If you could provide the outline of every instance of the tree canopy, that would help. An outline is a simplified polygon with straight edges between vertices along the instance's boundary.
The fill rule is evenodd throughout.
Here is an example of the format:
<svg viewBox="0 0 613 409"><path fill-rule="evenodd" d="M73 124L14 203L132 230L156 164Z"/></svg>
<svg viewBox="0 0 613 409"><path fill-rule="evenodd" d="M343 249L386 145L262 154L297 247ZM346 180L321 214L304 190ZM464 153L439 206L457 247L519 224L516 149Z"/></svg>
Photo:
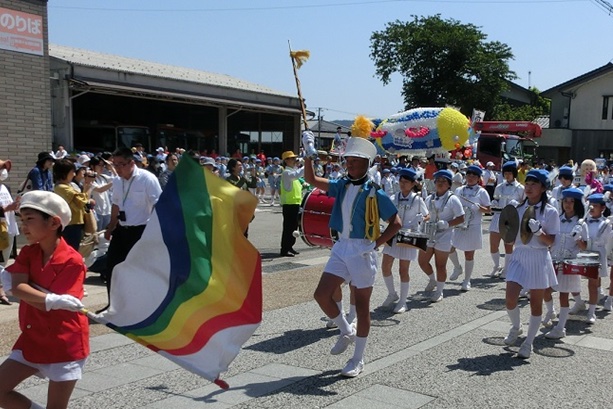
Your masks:
<svg viewBox="0 0 613 409"><path fill-rule="evenodd" d="M507 82L518 77L509 67L509 61L514 58L509 45L496 41L486 42L487 36L472 24L463 24L454 19L443 20L440 15L427 17L410 16L414 19L408 22L395 21L387 24L385 30L371 34L371 57L375 63L377 76L386 84L390 83L392 74L399 73L403 78L402 92L406 109L417 107L438 107L448 105L459 107L464 114L470 115L473 108L487 111L491 111L498 101L501 93L508 88Z"/></svg>
<svg viewBox="0 0 613 409"><path fill-rule="evenodd" d="M490 114L487 114L487 120L527 121L532 121L538 117L544 115L549 115L550 111L550 100L542 97L539 90L534 87L530 87L530 91L534 92L534 97L530 105L517 106L513 106L506 102L501 102L494 107Z"/></svg>

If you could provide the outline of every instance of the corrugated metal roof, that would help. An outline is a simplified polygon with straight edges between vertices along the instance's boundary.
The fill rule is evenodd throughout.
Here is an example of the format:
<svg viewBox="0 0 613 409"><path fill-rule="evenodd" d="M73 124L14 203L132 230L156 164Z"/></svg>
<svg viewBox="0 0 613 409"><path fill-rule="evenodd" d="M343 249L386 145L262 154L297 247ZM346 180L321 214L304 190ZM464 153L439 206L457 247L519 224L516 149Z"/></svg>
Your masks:
<svg viewBox="0 0 613 409"><path fill-rule="evenodd" d="M177 80L208 85L249 91L267 94L293 97L291 95L271 89L261 85L249 82L226 75L214 73L176 66L168 65L136 59L124 57L53 44L49 44L49 56L63 60L73 64L129 73L138 74L161 78Z"/></svg>

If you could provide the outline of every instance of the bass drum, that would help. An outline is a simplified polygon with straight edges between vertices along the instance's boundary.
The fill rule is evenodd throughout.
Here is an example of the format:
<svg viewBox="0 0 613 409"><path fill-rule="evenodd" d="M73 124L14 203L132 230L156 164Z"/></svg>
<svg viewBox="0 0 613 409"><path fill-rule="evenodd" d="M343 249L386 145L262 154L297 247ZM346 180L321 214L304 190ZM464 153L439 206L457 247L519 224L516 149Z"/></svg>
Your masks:
<svg viewBox="0 0 613 409"><path fill-rule="evenodd" d="M316 188L303 198L301 206L301 214L299 226L300 234L304 242L308 245L314 247L318 246L321 247L331 248L337 239L337 235L328 227L335 198L327 196L326 192Z"/></svg>

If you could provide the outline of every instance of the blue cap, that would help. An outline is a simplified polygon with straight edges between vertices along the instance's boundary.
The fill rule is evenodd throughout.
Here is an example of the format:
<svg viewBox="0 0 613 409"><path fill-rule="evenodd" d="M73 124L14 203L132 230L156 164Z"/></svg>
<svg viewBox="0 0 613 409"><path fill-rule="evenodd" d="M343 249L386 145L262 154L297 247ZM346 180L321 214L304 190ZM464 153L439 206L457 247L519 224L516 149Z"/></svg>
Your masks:
<svg viewBox="0 0 613 409"><path fill-rule="evenodd" d="M517 165L516 161L512 161L512 160L504 163L502 169L504 173L505 170L509 170L512 171L513 169L517 169Z"/></svg>
<svg viewBox="0 0 613 409"><path fill-rule="evenodd" d="M440 170L434 173L433 176L435 180L440 177L448 179L450 183L452 180L453 176L452 172L446 169L442 169L444 170Z"/></svg>
<svg viewBox="0 0 613 409"><path fill-rule="evenodd" d="M532 169L527 173L526 178L531 178L535 179L543 185L543 186L548 187L549 185L549 172L543 169Z"/></svg>
<svg viewBox="0 0 613 409"><path fill-rule="evenodd" d="M588 195L588 200L590 203L603 204L604 204L604 195L601 193L595 193L589 196Z"/></svg>
<svg viewBox="0 0 613 409"><path fill-rule="evenodd" d="M399 176L401 177L405 177L411 180L411 181L415 181L417 177L417 175L416 171L411 168L403 168L399 170Z"/></svg>
<svg viewBox="0 0 613 409"><path fill-rule="evenodd" d="M273 160L274 161L278 161L281 160L277 157L274 157Z"/></svg>
<svg viewBox="0 0 613 409"><path fill-rule="evenodd" d="M466 172L468 173L469 172L477 174L479 176L481 176L483 172L481 168L479 166L473 165L471 165L466 168Z"/></svg>
<svg viewBox="0 0 613 409"><path fill-rule="evenodd" d="M398 168L396 167L392 167L391 170L391 172L395 174L398 173Z"/></svg>
<svg viewBox="0 0 613 409"><path fill-rule="evenodd" d="M613 184L610 183L603 186L603 191L606 192L608 191L613 192Z"/></svg>
<svg viewBox="0 0 613 409"><path fill-rule="evenodd" d="M261 159L257 158L256 157L255 163L261 163Z"/></svg>
<svg viewBox="0 0 613 409"><path fill-rule="evenodd" d="M390 169L386 169L388 168L382 170L382 174L387 174L391 173Z"/></svg>
<svg viewBox="0 0 613 409"><path fill-rule="evenodd" d="M568 188L563 190L562 193L562 197L565 198L582 199L584 195L583 191L577 188L573 187L572 188Z"/></svg>
<svg viewBox="0 0 613 409"><path fill-rule="evenodd" d="M248 156L244 156L242 159L243 161L248 160L249 160L249 157Z"/></svg>
<svg viewBox="0 0 613 409"><path fill-rule="evenodd" d="M564 165L566 166L562 166L559 168L559 172L558 176L568 176L573 177L573 170L571 167Z"/></svg>

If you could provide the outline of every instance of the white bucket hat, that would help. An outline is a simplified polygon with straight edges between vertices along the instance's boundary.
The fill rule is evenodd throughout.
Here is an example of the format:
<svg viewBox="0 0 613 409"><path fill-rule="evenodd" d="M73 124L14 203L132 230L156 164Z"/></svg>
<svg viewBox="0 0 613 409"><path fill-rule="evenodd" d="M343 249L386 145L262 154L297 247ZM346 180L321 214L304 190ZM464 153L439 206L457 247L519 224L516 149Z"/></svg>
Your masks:
<svg viewBox="0 0 613 409"><path fill-rule="evenodd" d="M348 157L354 157L365 158L372 162L377 153L375 145L366 139L359 137L350 137L347 142L345 150L343 156Z"/></svg>

